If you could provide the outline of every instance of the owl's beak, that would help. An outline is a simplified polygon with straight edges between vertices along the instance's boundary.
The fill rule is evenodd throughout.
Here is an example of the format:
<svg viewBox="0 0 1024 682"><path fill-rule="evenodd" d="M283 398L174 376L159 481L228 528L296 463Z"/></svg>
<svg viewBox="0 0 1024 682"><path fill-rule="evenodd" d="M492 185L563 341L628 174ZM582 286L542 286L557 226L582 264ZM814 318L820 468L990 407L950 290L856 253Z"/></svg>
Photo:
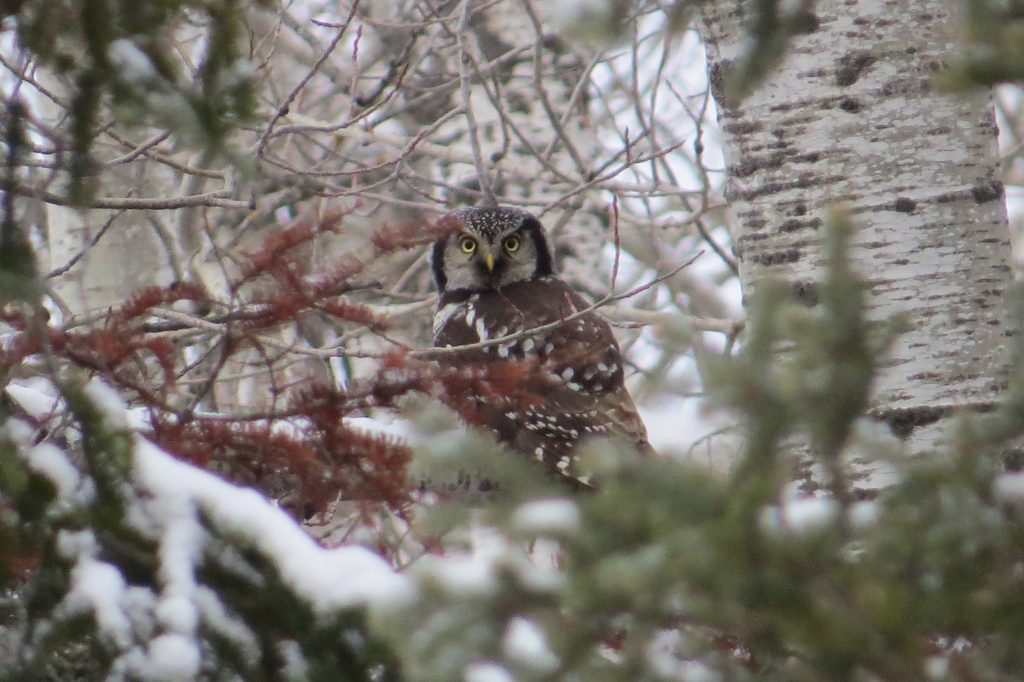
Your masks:
<svg viewBox="0 0 1024 682"><path fill-rule="evenodd" d="M493 253L487 253L484 257L484 261L486 266L489 273L493 273L494 269L495 262L495 258Z"/></svg>

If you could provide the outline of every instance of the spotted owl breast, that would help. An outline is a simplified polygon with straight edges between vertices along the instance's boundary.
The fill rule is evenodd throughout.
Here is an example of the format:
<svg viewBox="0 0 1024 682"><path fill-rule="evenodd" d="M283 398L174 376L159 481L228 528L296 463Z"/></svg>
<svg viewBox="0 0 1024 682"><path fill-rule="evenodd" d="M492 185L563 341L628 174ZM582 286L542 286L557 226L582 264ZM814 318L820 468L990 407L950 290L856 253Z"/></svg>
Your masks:
<svg viewBox="0 0 1024 682"><path fill-rule="evenodd" d="M434 345L438 347L464 346L492 341L527 330L540 325L532 322L507 299L489 293L479 294L474 293L465 299L442 304L434 318ZM533 334L519 336L460 354L460 361L491 361L497 359L542 359L555 348L548 340L549 334L538 332Z"/></svg>
<svg viewBox="0 0 1024 682"><path fill-rule="evenodd" d="M520 283L497 290L468 293L456 292L442 299L434 321L435 346L461 346L496 340L509 335L514 337L459 354L459 361L535 360L572 390L599 393L621 384L623 370L618 349L607 323L592 312L586 313L587 304L557 278Z"/></svg>

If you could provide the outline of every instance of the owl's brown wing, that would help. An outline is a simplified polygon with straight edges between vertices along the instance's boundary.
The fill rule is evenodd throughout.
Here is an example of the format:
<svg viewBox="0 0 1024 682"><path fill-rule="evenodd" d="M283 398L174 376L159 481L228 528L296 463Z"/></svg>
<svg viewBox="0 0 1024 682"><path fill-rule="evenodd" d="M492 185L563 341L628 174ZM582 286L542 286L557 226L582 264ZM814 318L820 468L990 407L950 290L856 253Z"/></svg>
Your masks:
<svg viewBox="0 0 1024 682"><path fill-rule="evenodd" d="M531 430L528 425L517 437L517 446L536 455L536 447L545 447L544 460L559 470L576 467L570 452L580 441L592 436L615 438L633 446L642 454L654 453L647 440L646 429L624 384L624 368L620 350L608 323L596 313L592 312L558 326L547 336L543 349L547 351L541 359L543 369L562 380L546 393L544 403L531 409L538 418L534 423L547 424L538 430ZM569 300L562 311L568 317L589 307L583 299L566 287L562 295Z"/></svg>
<svg viewBox="0 0 1024 682"><path fill-rule="evenodd" d="M621 353L607 322L593 311L569 320L589 305L558 278L549 277L512 284L496 292L454 293L442 297L435 323L435 346L461 346L561 321L556 327L542 332L524 334L508 342L473 351L452 362L502 361L512 359L536 360L536 368L523 378L524 393L543 396L540 402L499 401L481 405L500 440L546 464L553 472L575 479L581 478L571 451L589 436L619 438L645 454L653 452L646 438L646 431L623 382L624 373Z"/></svg>

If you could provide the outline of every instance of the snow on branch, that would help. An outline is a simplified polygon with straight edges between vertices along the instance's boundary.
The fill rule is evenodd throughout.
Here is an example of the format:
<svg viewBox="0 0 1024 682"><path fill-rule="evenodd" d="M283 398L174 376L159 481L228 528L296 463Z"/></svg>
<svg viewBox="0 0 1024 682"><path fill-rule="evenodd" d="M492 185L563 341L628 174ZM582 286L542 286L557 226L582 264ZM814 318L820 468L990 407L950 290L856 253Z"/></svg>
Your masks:
<svg viewBox="0 0 1024 682"><path fill-rule="evenodd" d="M114 392L97 379L83 389L68 388L65 394L74 412L86 454L84 471L76 456L53 447L32 447L27 438L33 431L12 422L4 429L23 463L49 480L57 491L45 515L44 529L54 539L35 548L42 554L27 579L34 600L47 589L53 612L24 632L17 659L0 666L0 671L32 674L55 648L69 644L58 635L83 618L96 625L90 636L99 644L107 671L140 679L194 679L212 670L231 669L248 679L257 670L302 669L306 660L331 661L340 673L346 661L358 661L369 669L389 665L385 649L361 628L358 614L371 607L394 605L412 597L412 586L378 555L359 546L322 549L291 518L254 490L235 486L177 459L128 428L125 407ZM84 478L95 482L95 492L83 496L79 492ZM127 459L111 461L109 456L120 451Z"/></svg>

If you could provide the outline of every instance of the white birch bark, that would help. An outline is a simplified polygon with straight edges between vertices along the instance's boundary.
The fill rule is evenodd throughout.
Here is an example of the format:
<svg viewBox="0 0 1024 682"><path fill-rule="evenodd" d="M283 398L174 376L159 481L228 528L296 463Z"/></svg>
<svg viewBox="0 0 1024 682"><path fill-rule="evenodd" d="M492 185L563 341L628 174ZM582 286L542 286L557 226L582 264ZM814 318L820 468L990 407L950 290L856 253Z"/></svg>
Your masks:
<svg viewBox="0 0 1024 682"><path fill-rule="evenodd" d="M736 241L745 293L765 276L786 277L809 305L815 298L812 283L820 274L823 256L820 228L825 207L838 202L851 208L857 229L853 258L870 285L869 314L875 320L899 313L909 316L910 330L902 335L877 380L872 400L872 416L888 424L910 453L928 452L942 443L955 409L985 409L998 400L1006 366L1003 292L1011 280L1009 236L1001 183L997 178L996 130L986 93L941 94L932 90L932 78L955 47L956 3L945 0L843 2L832 0L816 3L817 28L794 39L783 62L749 98L735 106L723 105L720 116L728 151L732 201L738 223ZM742 48L743 1L708 3L704 19L712 73L720 73Z"/></svg>
<svg viewBox="0 0 1024 682"><path fill-rule="evenodd" d="M174 249L173 236L167 233L162 241L145 211L136 210L80 209L45 203L45 215L50 269L62 272L51 280L52 290L67 313L77 318L84 318L124 303L130 294L146 286L170 283L171 258L168 249ZM177 180L156 164L136 164L104 168L99 174L98 196L119 197L168 197ZM41 97L38 102L39 109L56 130L66 121L71 94L62 79L40 72L39 78L62 97L59 103ZM98 137L93 152L97 163L102 167L108 160L124 156L127 150L115 148L107 137ZM67 188L59 181L50 188L56 194L67 194ZM146 132L135 130L130 134L142 140Z"/></svg>

